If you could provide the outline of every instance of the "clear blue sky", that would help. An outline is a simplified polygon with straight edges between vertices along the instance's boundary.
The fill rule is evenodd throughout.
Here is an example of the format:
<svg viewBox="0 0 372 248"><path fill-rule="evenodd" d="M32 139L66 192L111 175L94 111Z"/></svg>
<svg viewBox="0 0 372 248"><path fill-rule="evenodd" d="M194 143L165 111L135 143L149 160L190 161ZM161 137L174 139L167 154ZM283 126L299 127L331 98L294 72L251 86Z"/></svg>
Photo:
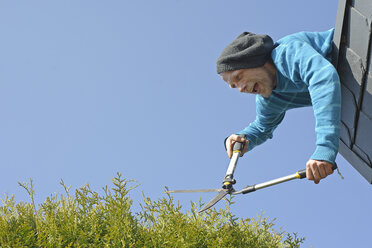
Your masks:
<svg viewBox="0 0 372 248"><path fill-rule="evenodd" d="M133 211L139 211L139 204L142 200L141 191L154 200L163 196L164 186L174 189L219 187L229 162L222 144L225 137L244 128L255 118L254 97L228 88L216 73L215 62L222 49L243 31L270 34L274 40L297 31L322 31L334 27L337 5L337 0L297 1L293 0L271 1L254 0L246 1L65 1L9 1L0 1L0 193L15 194L17 200L27 200L27 195L16 183L31 178L35 181L36 199L40 204L51 193L64 191L59 184L61 178L75 189L89 182L97 191L119 172L129 179L135 179L141 184L132 194L134 201ZM236 198L232 210L238 217L250 217L263 210L266 216L277 218L275 227L307 237L304 247L370 247L372 196L372 187L339 154L337 162L346 180L341 180L336 173L318 185L305 180L291 182ZM274 138L241 158L235 173L237 188L286 175L302 169L315 148L314 120L311 107L288 111L283 122L274 134ZM214 194L174 195L186 209L190 208L189 200L197 201L201 195L206 203ZM224 208L224 202L215 206Z"/></svg>

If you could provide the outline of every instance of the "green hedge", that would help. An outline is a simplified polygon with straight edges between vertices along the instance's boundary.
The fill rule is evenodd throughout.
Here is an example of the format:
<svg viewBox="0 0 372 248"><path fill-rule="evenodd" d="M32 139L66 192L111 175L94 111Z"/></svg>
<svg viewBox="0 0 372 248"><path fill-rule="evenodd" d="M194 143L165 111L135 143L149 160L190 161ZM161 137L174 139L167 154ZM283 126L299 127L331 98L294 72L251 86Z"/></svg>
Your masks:
<svg viewBox="0 0 372 248"><path fill-rule="evenodd" d="M66 194L56 194L49 197L41 204L35 207L33 182L19 184L30 194L30 202L24 202L16 203L14 196L5 195L0 208L0 247L142 247L193 247L197 248L206 247L266 247L270 248L281 247L299 247L305 238L298 238L295 233L291 235L273 229L273 222L259 213L257 219L251 218L241 219L237 218L230 212L231 198L226 200L226 208L218 210L212 209L200 214L196 211L204 204L191 202L191 210L182 211L181 206L175 203L172 196L168 195L156 201L144 196L144 202L141 206L142 210L138 213L131 213L132 201L128 193L137 186L128 186L134 182L123 179L119 172L113 180L112 188L104 187L102 195L92 190L88 184L76 190L74 195L70 195L70 189L61 181Z"/></svg>

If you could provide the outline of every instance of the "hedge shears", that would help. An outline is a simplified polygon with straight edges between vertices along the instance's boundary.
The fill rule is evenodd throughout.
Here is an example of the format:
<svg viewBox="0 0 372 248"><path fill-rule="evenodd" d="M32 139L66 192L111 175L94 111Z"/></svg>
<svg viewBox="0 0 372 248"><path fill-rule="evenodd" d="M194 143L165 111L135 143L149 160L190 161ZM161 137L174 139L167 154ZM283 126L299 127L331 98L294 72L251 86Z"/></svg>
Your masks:
<svg viewBox="0 0 372 248"><path fill-rule="evenodd" d="M244 147L244 143L236 142L233 147L233 154L231 158L224 178L222 184L222 188L216 189L207 189L185 190L174 190L166 191L166 193L184 193L207 192L218 192L216 196L209 201L203 208L199 210L199 213L205 211L213 206L227 195L230 194L230 195L245 194L253 192L257 190L272 186L278 184L296 179L301 179L306 178L306 169L300 170L293 174L275 179L261 183L247 186L240 190L236 191L233 186L236 182L233 176L238 160ZM332 168L333 170L337 169L337 165L335 163ZM240 137L245 138L245 135L239 135Z"/></svg>

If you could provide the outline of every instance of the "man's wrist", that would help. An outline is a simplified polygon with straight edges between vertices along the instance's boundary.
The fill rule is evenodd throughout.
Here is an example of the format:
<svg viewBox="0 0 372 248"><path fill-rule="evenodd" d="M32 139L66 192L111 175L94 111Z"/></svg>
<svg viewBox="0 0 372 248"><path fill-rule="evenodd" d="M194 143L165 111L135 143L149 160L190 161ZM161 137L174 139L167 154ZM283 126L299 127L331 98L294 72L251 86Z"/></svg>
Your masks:
<svg viewBox="0 0 372 248"><path fill-rule="evenodd" d="M316 160L330 162L328 163L334 164L338 152L328 147L322 146L317 146L317 147L310 159Z"/></svg>

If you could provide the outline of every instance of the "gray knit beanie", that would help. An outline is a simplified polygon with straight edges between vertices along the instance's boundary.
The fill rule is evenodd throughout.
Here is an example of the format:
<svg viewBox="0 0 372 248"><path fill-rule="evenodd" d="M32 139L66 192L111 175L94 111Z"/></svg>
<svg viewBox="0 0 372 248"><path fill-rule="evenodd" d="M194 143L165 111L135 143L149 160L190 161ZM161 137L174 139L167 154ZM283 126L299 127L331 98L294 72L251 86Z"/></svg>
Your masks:
<svg viewBox="0 0 372 248"><path fill-rule="evenodd" d="M239 36L223 50L221 54L217 60L217 73L219 74L223 72L236 70L243 69L259 67L264 65L266 61L270 58L271 52L273 48L273 41L270 36L266 35L259 35L248 32L244 32Z"/></svg>

